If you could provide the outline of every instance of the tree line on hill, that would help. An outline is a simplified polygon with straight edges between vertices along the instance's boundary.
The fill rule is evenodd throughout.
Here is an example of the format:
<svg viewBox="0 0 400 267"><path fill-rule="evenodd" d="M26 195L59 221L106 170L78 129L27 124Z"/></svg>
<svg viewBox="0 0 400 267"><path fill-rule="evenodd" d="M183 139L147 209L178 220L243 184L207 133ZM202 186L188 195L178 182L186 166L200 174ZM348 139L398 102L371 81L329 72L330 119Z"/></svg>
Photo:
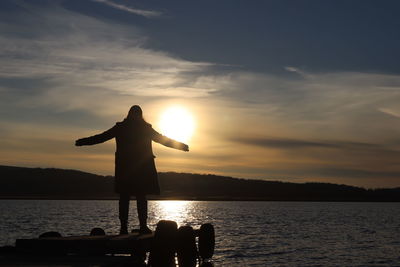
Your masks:
<svg viewBox="0 0 400 267"><path fill-rule="evenodd" d="M159 174L159 178L162 195L152 197L158 199L188 199L211 200L260 200L283 201L400 201L400 188L380 189L366 189L352 186L326 183L294 183L274 181L254 180L242 179L222 176L185 173L165 172ZM0 198L35 198L58 199L113 199L119 197L113 192L114 184L114 177L97 175L80 171L49 168L29 168L6 166L0 166Z"/></svg>

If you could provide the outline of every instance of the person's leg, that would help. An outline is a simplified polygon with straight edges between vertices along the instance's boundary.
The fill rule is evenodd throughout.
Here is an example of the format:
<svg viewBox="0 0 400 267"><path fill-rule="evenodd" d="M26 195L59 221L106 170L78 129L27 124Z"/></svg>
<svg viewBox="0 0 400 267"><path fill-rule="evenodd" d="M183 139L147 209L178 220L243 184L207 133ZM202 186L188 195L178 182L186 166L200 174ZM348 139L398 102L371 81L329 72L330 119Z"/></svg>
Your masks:
<svg viewBox="0 0 400 267"><path fill-rule="evenodd" d="M121 225L120 232L120 234L127 234L128 232L128 221L129 209L130 195L128 194L120 194L119 205L119 217Z"/></svg>
<svg viewBox="0 0 400 267"><path fill-rule="evenodd" d="M147 219L148 205L146 195L138 195L136 196L137 204L137 209L140 226L140 231L143 232L151 232L149 228L147 226Z"/></svg>

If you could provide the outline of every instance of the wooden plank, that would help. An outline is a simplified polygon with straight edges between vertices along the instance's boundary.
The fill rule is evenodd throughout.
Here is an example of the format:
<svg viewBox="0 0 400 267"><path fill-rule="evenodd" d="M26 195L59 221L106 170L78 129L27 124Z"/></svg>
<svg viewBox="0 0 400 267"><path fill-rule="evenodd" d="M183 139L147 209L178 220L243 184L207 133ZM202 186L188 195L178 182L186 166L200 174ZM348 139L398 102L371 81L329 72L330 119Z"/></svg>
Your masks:
<svg viewBox="0 0 400 267"><path fill-rule="evenodd" d="M151 242L155 234L151 234L139 235L137 232L132 234L116 236L108 241L107 246L108 251L111 251L116 254L121 253L125 253L146 252L150 250Z"/></svg>
<svg viewBox="0 0 400 267"><path fill-rule="evenodd" d="M27 239L17 239L16 244L16 248L21 251L38 253L43 254L49 253L56 254L91 254L95 253L100 254L125 254L134 253L138 251L142 252L150 249L151 240L153 239L153 234L139 235L137 232L132 234L121 235L89 236L52 237L47 238Z"/></svg>
<svg viewBox="0 0 400 267"><path fill-rule="evenodd" d="M133 257L119 256L88 256L84 257L77 255L73 256L47 257L43 257L39 255L21 254L17 254L15 255L9 255L6 257L2 257L0 254L0 266L15 267L27 266L31 267L36 266L40 267L49 266L63 266L67 267L86 266L121 266L142 267L144 266L141 260Z"/></svg>

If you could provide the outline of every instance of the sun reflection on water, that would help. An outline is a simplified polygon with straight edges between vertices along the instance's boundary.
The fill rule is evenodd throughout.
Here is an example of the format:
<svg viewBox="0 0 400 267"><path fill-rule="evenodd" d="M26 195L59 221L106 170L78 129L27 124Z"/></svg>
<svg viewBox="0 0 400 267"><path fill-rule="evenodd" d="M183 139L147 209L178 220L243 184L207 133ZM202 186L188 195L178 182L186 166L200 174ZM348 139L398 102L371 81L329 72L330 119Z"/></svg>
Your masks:
<svg viewBox="0 0 400 267"><path fill-rule="evenodd" d="M171 220L177 222L178 226L184 225L193 220L193 205L191 201L177 201L173 200L169 201L157 201L154 206L155 218L156 221L161 220Z"/></svg>

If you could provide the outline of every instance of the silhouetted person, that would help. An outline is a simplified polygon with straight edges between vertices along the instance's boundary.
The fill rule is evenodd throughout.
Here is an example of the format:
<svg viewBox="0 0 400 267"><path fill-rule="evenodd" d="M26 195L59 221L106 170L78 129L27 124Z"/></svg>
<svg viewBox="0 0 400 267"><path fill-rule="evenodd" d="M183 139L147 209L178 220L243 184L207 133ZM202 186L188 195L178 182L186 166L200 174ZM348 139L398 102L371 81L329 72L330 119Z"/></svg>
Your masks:
<svg viewBox="0 0 400 267"><path fill-rule="evenodd" d="M113 138L116 138L115 168L115 191L120 194L119 207L119 217L121 224L120 234L124 234L128 233L128 219L130 195L136 196L138 216L140 225L140 233L146 233L151 232L147 225L147 194L160 194L160 190L157 175L152 148L152 140L169 147L185 151L189 151L188 145L163 136L153 129L151 125L144 120L141 108L136 105L131 107L127 116L122 122L117 122L115 126L108 130L100 134L89 137L76 140L75 146L92 145L102 143Z"/></svg>

